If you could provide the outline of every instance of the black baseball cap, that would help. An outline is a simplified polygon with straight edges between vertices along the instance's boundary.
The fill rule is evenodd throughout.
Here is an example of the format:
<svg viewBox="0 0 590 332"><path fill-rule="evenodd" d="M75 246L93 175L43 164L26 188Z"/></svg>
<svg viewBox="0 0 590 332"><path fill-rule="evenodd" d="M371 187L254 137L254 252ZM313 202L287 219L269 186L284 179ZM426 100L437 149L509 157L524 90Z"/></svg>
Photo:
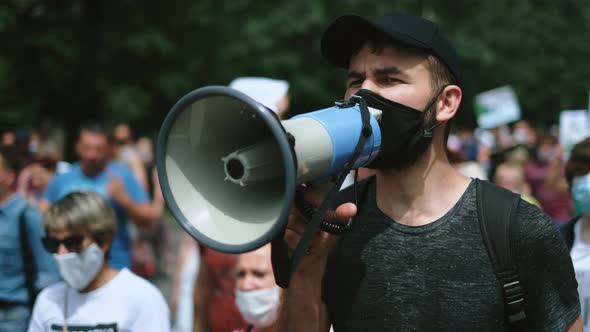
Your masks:
<svg viewBox="0 0 590 332"><path fill-rule="evenodd" d="M355 15L344 15L337 18L330 24L323 34L321 42L321 52L324 58L339 67L348 68L350 59L354 52L358 51L365 41L376 34L383 34L403 43L429 51L445 63L457 81L461 82L459 58L454 48L435 23L419 17L397 13L391 13L374 19L370 19Z"/></svg>

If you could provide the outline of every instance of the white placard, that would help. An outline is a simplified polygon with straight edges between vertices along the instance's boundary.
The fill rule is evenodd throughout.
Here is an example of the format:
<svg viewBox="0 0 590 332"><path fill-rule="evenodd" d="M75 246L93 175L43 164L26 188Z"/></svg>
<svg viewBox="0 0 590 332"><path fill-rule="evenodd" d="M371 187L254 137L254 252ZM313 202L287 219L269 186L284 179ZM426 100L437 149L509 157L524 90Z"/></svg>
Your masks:
<svg viewBox="0 0 590 332"><path fill-rule="evenodd" d="M509 86L504 86L481 93L475 96L475 111L479 128L489 129L501 126L521 119L521 110L514 90Z"/></svg>
<svg viewBox="0 0 590 332"><path fill-rule="evenodd" d="M566 157L570 155L569 154L574 145L590 135L590 124L587 110L565 110L560 113L559 124L559 137L560 143L564 148Z"/></svg>

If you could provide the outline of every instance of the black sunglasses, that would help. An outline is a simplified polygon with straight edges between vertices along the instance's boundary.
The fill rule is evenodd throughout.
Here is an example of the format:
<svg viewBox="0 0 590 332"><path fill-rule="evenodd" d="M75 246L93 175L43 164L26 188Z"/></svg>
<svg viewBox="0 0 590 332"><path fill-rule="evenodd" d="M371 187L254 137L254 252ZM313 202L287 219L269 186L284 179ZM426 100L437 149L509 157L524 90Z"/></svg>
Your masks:
<svg viewBox="0 0 590 332"><path fill-rule="evenodd" d="M81 249L82 243L85 237L86 236L80 235L73 235L68 237L67 237L62 240L57 239L53 237L46 236L41 239L44 246L47 251L51 253L57 253L59 248L60 244L63 244L69 252L79 252Z"/></svg>

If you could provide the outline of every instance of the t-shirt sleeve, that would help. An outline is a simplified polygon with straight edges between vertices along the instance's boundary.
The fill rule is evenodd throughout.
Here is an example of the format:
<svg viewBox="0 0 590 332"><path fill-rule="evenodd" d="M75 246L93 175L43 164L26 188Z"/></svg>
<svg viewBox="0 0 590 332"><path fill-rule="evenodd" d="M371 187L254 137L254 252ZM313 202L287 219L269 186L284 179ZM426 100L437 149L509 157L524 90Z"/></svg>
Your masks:
<svg viewBox="0 0 590 332"><path fill-rule="evenodd" d="M147 191L143 188L139 182L133 174L129 169L126 168L121 170L121 176L124 186L132 200L137 203L146 203L149 201L149 197Z"/></svg>
<svg viewBox="0 0 590 332"><path fill-rule="evenodd" d="M56 175L51 180L42 194L42 199L46 200L50 203L52 204L56 202L59 198L59 182L62 176Z"/></svg>
<svg viewBox="0 0 590 332"><path fill-rule="evenodd" d="M519 222L518 239L516 239L516 251L514 255L518 264L525 289L527 322L530 331L564 331L580 314L580 306L574 269L568 250L556 226L550 218L533 205L521 200L519 205L518 214Z"/></svg>

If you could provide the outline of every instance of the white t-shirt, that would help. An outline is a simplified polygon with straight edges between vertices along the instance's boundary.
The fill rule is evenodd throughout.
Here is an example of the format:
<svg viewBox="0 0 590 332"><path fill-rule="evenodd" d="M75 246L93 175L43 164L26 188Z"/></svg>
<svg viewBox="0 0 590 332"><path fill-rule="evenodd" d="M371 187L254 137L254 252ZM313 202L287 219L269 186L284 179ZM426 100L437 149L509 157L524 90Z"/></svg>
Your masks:
<svg viewBox="0 0 590 332"><path fill-rule="evenodd" d="M590 244L583 242L580 237L583 220L579 220L574 227L574 240L572 248L570 252L578 284L578 290L581 304L583 323L584 321L584 332L590 332L590 312L589 314L590 306Z"/></svg>
<svg viewBox="0 0 590 332"><path fill-rule="evenodd" d="M135 275L127 269L123 269L110 281L99 289L86 293L81 293L61 282L48 287L39 294L33 312L28 332L63 332L64 317L67 317L67 331L72 332L170 332L169 309L160 291L147 281ZM67 290L67 316L65 312L66 305L65 296Z"/></svg>

